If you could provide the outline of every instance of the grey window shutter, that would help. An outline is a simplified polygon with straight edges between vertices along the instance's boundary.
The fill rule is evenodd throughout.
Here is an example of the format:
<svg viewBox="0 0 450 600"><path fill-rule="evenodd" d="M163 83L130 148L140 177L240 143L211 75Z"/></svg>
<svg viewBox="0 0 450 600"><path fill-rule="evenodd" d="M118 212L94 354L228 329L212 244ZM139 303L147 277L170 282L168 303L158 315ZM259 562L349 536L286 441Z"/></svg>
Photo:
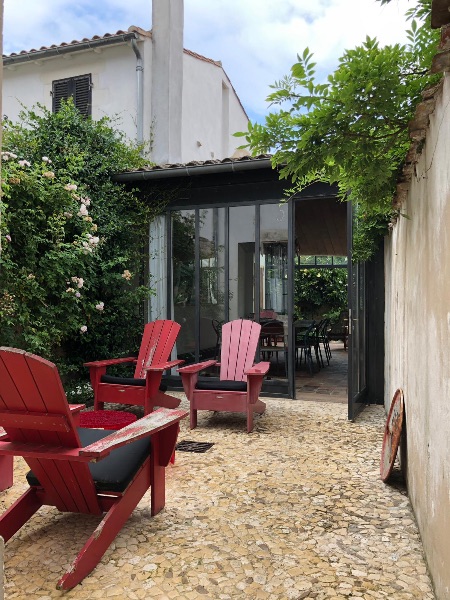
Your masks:
<svg viewBox="0 0 450 600"><path fill-rule="evenodd" d="M85 76L74 77L74 91L73 96L75 105L81 113L85 116L91 116L92 95L91 91L92 87L91 82L91 75L83 75Z"/></svg>
<svg viewBox="0 0 450 600"><path fill-rule="evenodd" d="M66 99L70 97L70 93L69 89L70 79L65 79L61 80L55 81L54 80L52 88L52 112L58 112L60 108L62 99Z"/></svg>
<svg viewBox="0 0 450 600"><path fill-rule="evenodd" d="M91 74L53 81L52 90L52 111L57 112L60 108L62 99L73 98L75 107L85 116L91 116L92 98L92 91Z"/></svg>

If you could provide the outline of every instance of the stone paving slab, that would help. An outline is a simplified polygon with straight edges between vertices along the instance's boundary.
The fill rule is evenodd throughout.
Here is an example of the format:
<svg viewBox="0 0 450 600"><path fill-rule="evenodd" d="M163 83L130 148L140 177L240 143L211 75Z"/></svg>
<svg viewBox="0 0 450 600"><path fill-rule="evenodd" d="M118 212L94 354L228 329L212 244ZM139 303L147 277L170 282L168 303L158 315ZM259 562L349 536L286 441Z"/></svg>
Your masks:
<svg viewBox="0 0 450 600"><path fill-rule="evenodd" d="M99 521L96 517L60 513L45 506L5 546L5 598L47 600L61 597L82 600L101 598L205 600L223 600L241 598L268 600L378 600L434 599L415 521L407 496L401 486L387 486L379 478L379 462L385 417L383 407L369 406L354 424L347 421L345 404L267 399L267 414L257 418L253 434L245 433L245 416L226 413L199 412L199 428L189 431L188 419L183 420L179 439L215 443L205 454L177 452L175 465L167 469L166 509L151 519L147 493L95 570L79 586L63 594L54 585ZM16 460L14 488L0 494L1 511L25 490L26 463ZM183 395L182 407L188 408Z"/></svg>

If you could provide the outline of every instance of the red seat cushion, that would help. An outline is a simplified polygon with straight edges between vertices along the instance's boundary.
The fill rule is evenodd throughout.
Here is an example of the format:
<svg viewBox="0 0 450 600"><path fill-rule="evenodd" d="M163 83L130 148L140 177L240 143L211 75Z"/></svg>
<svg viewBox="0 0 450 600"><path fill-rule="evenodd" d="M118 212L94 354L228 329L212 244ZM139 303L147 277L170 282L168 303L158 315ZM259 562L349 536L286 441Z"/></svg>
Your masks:
<svg viewBox="0 0 450 600"><path fill-rule="evenodd" d="M97 411L87 411L80 413L80 427L87 428L93 428L111 430L115 430L120 429L137 420L137 416L132 413L128 412L108 410L101 410Z"/></svg>

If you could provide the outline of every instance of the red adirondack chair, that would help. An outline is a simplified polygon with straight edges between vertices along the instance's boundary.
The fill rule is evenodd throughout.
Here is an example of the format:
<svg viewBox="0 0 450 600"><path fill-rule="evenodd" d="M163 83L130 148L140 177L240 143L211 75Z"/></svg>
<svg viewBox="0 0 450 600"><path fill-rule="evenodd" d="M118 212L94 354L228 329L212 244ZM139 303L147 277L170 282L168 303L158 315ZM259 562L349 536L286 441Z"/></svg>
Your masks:
<svg viewBox="0 0 450 600"><path fill-rule="evenodd" d="M222 341L219 379L210 377L199 377L200 372L219 363L213 360L186 366L178 370L181 376L185 393L190 403L190 429L197 427L197 410L242 412L247 414L247 433L253 431L253 413L264 413L266 406L259 398L263 380L270 366L270 362L261 362L254 365L254 359L260 336L261 324L249 320L239 319L223 324L222 329Z"/></svg>
<svg viewBox="0 0 450 600"><path fill-rule="evenodd" d="M2 347L0 351L0 424L7 433L0 438L0 456L22 456L31 469L27 476L30 487L0 518L0 534L6 542L23 526L42 505L55 506L59 511L99 515L106 514L57 585L58 589L71 589L93 570L147 490L151 488L151 515L157 514L165 505L165 469L175 447L180 420L188 415L185 411L162 408L116 432L93 429L76 429L70 405L67 402L56 366L50 362L21 350Z"/></svg>
<svg viewBox="0 0 450 600"><path fill-rule="evenodd" d="M13 485L13 472L14 466L13 461L13 457L9 456L0 456L0 491L4 491ZM4 430L0 427L0 437L5 434Z"/></svg>
<svg viewBox="0 0 450 600"><path fill-rule="evenodd" d="M90 379L94 394L94 410L103 410L104 402L144 406L144 414L148 414L153 411L155 406L170 408L175 408L179 406L180 400L165 393L165 389L161 385L162 376L164 371L184 363L180 360L168 361L181 326L174 321L166 320L156 320L145 325L138 357L129 357L84 363L90 370ZM106 373L108 367L128 363L135 363L134 377L117 377L111 376Z"/></svg>

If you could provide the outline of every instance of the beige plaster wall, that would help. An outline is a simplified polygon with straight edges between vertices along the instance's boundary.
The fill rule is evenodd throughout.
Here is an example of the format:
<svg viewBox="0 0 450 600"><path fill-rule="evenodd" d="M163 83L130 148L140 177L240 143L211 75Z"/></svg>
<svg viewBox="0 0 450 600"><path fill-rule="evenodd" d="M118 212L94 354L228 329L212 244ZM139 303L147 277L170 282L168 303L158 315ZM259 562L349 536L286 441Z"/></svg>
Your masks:
<svg viewBox="0 0 450 600"><path fill-rule="evenodd" d="M200 160L221 159L232 156L236 150L242 143L242 138L237 138L232 135L238 131L247 131L248 119L235 92L221 67L206 61L184 54L182 121L182 152L183 160Z"/></svg>
<svg viewBox="0 0 450 600"><path fill-rule="evenodd" d="M400 217L386 241L385 251L386 267L386 326L385 401L387 410L395 390L400 387L404 390L407 430L407 473L409 493L419 526L430 571L439 600L450 599L450 150L450 78L447 73L443 87L437 98L435 111L431 116L424 149L420 157L406 202L401 210L407 217Z"/></svg>

